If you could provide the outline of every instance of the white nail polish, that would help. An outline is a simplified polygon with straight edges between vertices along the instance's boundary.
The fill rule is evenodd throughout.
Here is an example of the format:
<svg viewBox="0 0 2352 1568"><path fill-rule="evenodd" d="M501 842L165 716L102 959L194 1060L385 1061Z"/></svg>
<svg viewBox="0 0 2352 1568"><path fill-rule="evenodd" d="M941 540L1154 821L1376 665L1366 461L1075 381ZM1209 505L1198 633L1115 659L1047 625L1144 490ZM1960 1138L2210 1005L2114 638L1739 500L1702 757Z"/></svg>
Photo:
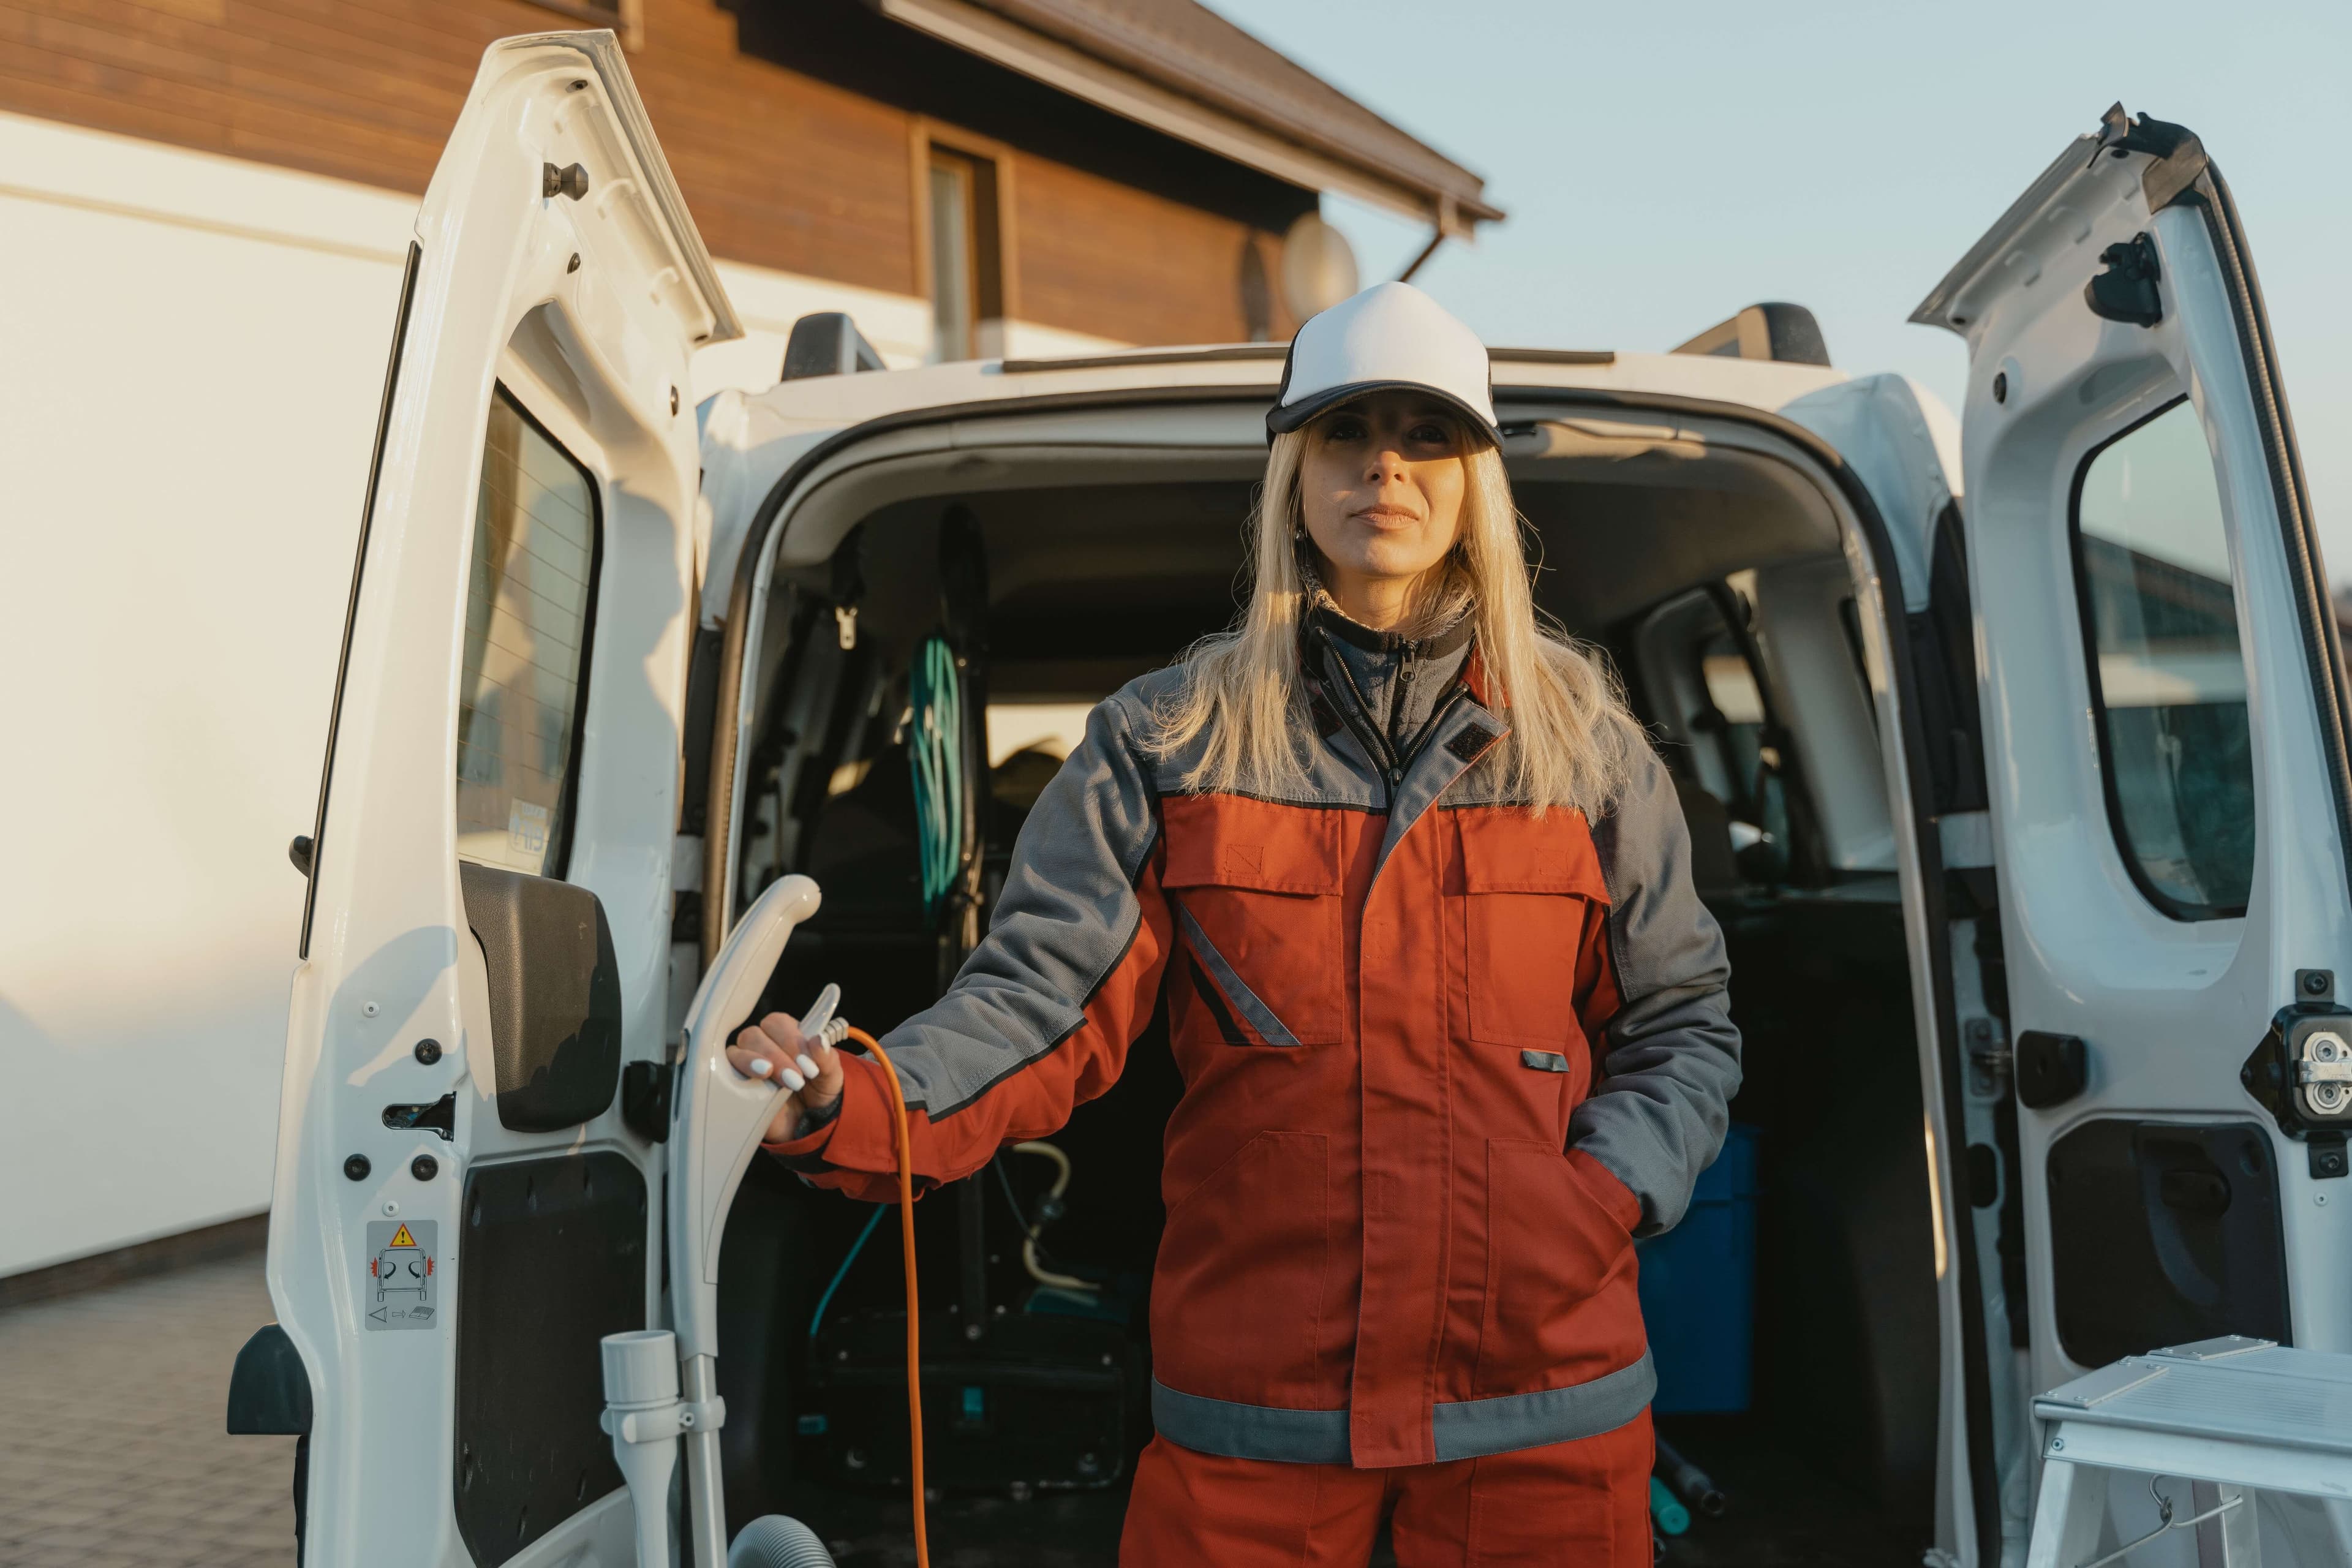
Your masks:
<svg viewBox="0 0 2352 1568"><path fill-rule="evenodd" d="M764 1078L769 1076L772 1070L772 1063L763 1058L755 1059L751 1063L748 1070L752 1076Z"/></svg>
<svg viewBox="0 0 2352 1568"><path fill-rule="evenodd" d="M813 1059L805 1053L797 1058L797 1066L807 1079L814 1080L819 1076L819 1068Z"/></svg>
<svg viewBox="0 0 2352 1568"><path fill-rule="evenodd" d="M781 1080L789 1090L796 1092L805 1087L806 1080L796 1071L791 1068L787 1068L782 1071Z"/></svg>

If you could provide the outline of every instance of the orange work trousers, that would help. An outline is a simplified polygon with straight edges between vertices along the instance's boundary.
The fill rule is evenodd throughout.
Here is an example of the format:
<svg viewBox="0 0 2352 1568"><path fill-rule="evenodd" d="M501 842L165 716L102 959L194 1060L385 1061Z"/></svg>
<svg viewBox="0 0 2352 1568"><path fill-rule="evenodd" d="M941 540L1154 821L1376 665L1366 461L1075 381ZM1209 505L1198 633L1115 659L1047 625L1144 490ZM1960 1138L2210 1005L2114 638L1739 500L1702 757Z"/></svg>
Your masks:
<svg viewBox="0 0 2352 1568"><path fill-rule="evenodd" d="M1653 1561L1648 1486L1654 1453L1650 1415L1645 1409L1633 1422L1595 1436L1503 1454L1412 1467L1370 1468L1233 1458L1193 1452L1155 1436L1139 1462L1123 1531L1119 1568L1365 1568L1384 1519L1400 1568L1649 1568Z"/></svg>

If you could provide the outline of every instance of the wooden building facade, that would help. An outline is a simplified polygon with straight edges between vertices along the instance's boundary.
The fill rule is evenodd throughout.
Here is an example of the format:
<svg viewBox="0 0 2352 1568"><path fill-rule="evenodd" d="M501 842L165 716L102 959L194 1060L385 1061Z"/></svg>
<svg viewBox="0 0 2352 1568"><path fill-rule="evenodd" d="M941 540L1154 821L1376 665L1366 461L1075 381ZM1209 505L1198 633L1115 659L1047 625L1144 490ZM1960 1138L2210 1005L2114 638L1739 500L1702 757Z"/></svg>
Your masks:
<svg viewBox="0 0 2352 1568"><path fill-rule="evenodd" d="M616 26L669 159L714 256L742 267L932 302L931 358L1005 353L1008 324L1025 323L1053 342L1135 343L1239 341L1286 336L1294 324L1278 285L1283 234L1329 188L1348 188L1456 232L1491 216L1472 177L1189 0L0 0L0 110L312 174L412 196L422 193L488 42L503 36L587 24Z"/></svg>

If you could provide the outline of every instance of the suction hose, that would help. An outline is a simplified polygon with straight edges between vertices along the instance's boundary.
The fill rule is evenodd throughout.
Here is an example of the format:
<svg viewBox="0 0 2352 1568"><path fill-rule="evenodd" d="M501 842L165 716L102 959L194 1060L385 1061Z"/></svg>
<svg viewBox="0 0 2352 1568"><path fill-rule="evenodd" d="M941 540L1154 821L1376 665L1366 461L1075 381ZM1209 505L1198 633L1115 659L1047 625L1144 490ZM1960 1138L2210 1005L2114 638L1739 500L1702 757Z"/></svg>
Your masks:
<svg viewBox="0 0 2352 1568"><path fill-rule="evenodd" d="M797 1520L782 1515L767 1515L751 1521L737 1535L728 1553L728 1568L835 1568L835 1560L814 1532Z"/></svg>

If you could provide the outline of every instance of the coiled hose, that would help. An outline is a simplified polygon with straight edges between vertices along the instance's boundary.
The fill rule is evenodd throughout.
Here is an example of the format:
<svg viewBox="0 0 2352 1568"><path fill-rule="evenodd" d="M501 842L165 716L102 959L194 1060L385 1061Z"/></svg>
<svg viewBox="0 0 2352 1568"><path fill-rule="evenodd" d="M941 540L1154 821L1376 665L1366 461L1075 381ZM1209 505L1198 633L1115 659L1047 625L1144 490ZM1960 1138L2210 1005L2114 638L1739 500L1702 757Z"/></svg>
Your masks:
<svg viewBox="0 0 2352 1568"><path fill-rule="evenodd" d="M961 676L952 649L945 638L935 635L925 641L913 662L910 676L911 723L908 747L915 798L923 906L927 921L936 924L940 906L957 883L962 868L964 723Z"/></svg>

